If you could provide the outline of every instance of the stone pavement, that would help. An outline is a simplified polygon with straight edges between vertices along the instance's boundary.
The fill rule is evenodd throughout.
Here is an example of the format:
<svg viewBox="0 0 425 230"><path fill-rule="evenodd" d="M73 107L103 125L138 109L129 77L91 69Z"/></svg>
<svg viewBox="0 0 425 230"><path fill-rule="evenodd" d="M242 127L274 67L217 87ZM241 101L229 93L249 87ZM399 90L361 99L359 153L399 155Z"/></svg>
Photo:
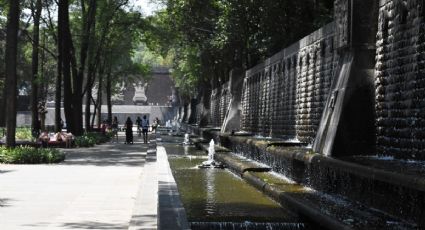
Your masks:
<svg viewBox="0 0 425 230"><path fill-rule="evenodd" d="M157 229L158 185L159 174L163 178L163 170L173 180L168 168L161 168L156 166L168 164L164 151L160 161L145 161L147 147L135 136L135 145L124 145L122 136L119 143L109 143L90 148L83 148L66 150L67 157L64 163L53 165L0 165L0 230L16 229Z"/></svg>

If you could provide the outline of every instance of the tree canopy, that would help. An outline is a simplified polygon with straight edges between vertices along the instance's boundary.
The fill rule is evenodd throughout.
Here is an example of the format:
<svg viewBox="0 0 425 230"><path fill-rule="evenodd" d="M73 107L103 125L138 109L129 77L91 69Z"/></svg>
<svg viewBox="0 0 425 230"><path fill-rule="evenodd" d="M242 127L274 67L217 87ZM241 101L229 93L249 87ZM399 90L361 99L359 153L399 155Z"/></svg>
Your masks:
<svg viewBox="0 0 425 230"><path fill-rule="evenodd" d="M333 0L321 0L317 1L305 0L294 1L286 0L258 0L252 1L224 0L161 0L165 8L154 15L146 19L148 25L144 32L144 40L149 48L165 56L171 54L173 61L173 73L177 85L181 91L189 95L195 93L198 86L207 83L217 84L226 80L229 71L233 68L247 69L275 53L330 21L332 17Z"/></svg>
<svg viewBox="0 0 425 230"><path fill-rule="evenodd" d="M100 115L102 103L108 105L108 118L111 119L111 97L118 82L131 82L141 76L146 76L151 68L160 65L167 65L171 67L175 83L181 93L188 98L198 94L205 88L213 88L228 79L229 71L233 69L248 69L331 20L333 1L329 0L254 0L247 1L229 0L157 0L163 7L152 15L145 17L131 6L131 0L26 0L22 1L8 0L0 0L0 96L1 106L10 105L9 109L1 112L0 125L4 125L6 113L15 114L17 105L9 103L16 95L8 89L21 88L31 92L32 99L31 108L34 128L38 119L42 120L47 102L54 99L55 109L55 128L59 131L61 123L60 109L63 101L68 131L78 135L94 126L94 121L90 105L94 105L96 112ZM99 89L97 97L92 96L94 87L105 88L105 92ZM18 32L16 40L11 39L13 34L8 30ZM102 101L102 93L106 93L107 102ZM11 62L16 52L17 62ZM19 19L17 23L7 18ZM14 127L10 126L9 132L14 132ZM85 103L85 119L82 118ZM14 145L13 139L7 145Z"/></svg>

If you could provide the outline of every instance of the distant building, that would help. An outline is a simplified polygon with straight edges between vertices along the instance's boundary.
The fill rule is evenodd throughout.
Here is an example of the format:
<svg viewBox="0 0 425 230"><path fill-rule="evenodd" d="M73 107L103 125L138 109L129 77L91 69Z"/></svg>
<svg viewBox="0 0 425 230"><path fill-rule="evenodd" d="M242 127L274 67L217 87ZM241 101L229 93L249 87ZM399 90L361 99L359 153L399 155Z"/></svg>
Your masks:
<svg viewBox="0 0 425 230"><path fill-rule="evenodd" d="M117 116L122 124L127 117L134 119L138 116L147 115L152 120L156 117L163 121L170 119L174 116L172 105L177 98L174 83L170 75L169 68L163 67L156 67L152 69L152 74L146 78L148 80L139 80L135 82L122 82L117 85L119 91L112 96L112 110L113 116ZM19 103L21 109L18 113L18 126L31 125L31 114L29 111L29 100L25 97L20 97ZM49 93L48 95L47 104L46 125L54 125L54 93ZM104 91L103 93L102 120L107 118L106 93ZM97 99L98 86L94 85L92 95L94 99ZM63 109L62 110L62 118L64 118ZM93 105L90 110L94 110ZM85 106L83 106L83 111L85 110ZM82 103L86 103L84 99Z"/></svg>

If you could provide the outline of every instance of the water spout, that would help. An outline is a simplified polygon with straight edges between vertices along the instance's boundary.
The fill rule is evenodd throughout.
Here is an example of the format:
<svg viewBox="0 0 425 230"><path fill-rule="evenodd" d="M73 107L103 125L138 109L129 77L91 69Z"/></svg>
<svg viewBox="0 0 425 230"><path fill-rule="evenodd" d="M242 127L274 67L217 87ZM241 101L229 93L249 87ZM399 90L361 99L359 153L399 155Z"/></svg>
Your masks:
<svg viewBox="0 0 425 230"><path fill-rule="evenodd" d="M212 162L214 161L215 149L215 144L213 139L212 138L209 144L208 153L208 161Z"/></svg>
<svg viewBox="0 0 425 230"><path fill-rule="evenodd" d="M213 139L212 139L209 144L208 153L208 160L203 162L202 163L202 164L197 167L201 168L224 168L224 165L219 162L214 161L215 149L215 143Z"/></svg>
<svg viewBox="0 0 425 230"><path fill-rule="evenodd" d="M190 145L191 144L190 141L190 136L187 132L184 136L183 146L184 145Z"/></svg>

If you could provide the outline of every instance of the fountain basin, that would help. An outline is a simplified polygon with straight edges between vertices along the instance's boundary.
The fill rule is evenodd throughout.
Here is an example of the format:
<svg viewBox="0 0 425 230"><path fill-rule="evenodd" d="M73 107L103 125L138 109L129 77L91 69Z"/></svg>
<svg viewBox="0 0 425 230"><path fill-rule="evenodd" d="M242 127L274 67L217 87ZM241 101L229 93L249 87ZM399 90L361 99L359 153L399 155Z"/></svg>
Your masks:
<svg viewBox="0 0 425 230"><path fill-rule="evenodd" d="M214 168L219 168L224 169L225 167L225 165L219 162L211 161L203 161L202 164L198 165L197 167L201 169Z"/></svg>
<svg viewBox="0 0 425 230"><path fill-rule="evenodd" d="M192 229L274 229L293 230L312 229L295 213L283 207L247 183L238 176L227 169L218 169L214 168L198 169L197 165L201 164L206 158L205 151L197 150L191 146L182 146L175 143L165 143L164 146L169 157L169 161L172 172L178 187L179 193L189 221ZM194 155L187 155L178 151L189 153Z"/></svg>
<svg viewBox="0 0 425 230"><path fill-rule="evenodd" d="M201 163L203 159L174 158L170 158L169 162L180 193L182 202L186 210L189 222L236 222L240 223L246 221L264 223L301 223L298 215L289 210L283 208L256 189L246 183L239 177L227 170L210 168L205 170L197 169L197 165Z"/></svg>
<svg viewBox="0 0 425 230"><path fill-rule="evenodd" d="M226 135L220 137L221 143L236 153L246 157L270 166L272 170L285 175L300 184L308 186L318 191L332 195L343 196L351 200L362 203L367 207L378 209L410 222L425 226L425 220L421 210L425 209L425 203L423 202L425 195L425 180L422 175L415 173L423 170L408 170L407 173L402 170L396 170L397 164L392 164L394 168L376 166L377 162L372 163L364 157L360 159L356 159L350 158L349 162L316 154L308 148L301 146L270 146L267 141L255 140L251 138L237 137Z"/></svg>

